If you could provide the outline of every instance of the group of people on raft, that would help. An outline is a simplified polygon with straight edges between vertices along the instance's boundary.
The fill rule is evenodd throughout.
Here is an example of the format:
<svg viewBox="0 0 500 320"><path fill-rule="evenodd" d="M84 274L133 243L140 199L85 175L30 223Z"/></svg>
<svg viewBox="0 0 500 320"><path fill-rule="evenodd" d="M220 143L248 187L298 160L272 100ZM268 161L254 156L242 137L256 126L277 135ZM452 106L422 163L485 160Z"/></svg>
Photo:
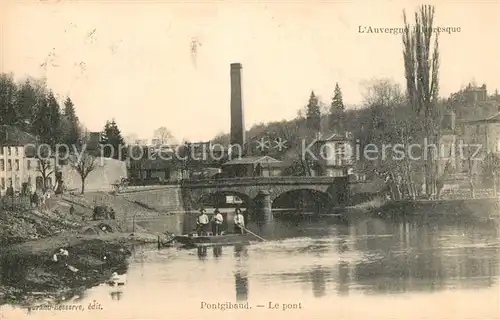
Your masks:
<svg viewBox="0 0 500 320"><path fill-rule="evenodd" d="M199 236L208 235L210 226L211 225L213 235L221 235L223 230L222 229L224 218L220 212L218 208L215 208L212 218L210 220L204 208L202 208L199 215L197 219L197 232ZM240 208L239 207L235 209L234 216L234 233L239 234L243 234L245 231L245 219Z"/></svg>

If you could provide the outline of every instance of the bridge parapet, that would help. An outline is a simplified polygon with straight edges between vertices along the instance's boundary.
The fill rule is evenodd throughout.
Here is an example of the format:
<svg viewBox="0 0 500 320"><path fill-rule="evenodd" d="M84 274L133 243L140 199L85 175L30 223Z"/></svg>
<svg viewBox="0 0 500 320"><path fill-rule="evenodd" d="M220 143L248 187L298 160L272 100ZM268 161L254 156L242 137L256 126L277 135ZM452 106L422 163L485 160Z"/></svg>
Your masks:
<svg viewBox="0 0 500 320"><path fill-rule="evenodd" d="M332 177L318 177L296 176L279 176L277 177L252 177L230 178L211 179L189 180L183 180L180 184L184 187L191 188L197 188L221 186L247 186L251 185L255 186L278 185L330 185L342 180L344 178Z"/></svg>

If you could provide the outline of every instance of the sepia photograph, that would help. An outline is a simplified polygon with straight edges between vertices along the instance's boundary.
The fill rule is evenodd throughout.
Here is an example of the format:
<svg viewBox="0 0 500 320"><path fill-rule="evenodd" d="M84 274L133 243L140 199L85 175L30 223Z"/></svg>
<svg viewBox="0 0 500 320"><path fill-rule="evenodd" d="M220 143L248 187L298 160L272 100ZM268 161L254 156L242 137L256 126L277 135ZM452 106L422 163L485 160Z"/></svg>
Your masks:
<svg viewBox="0 0 500 320"><path fill-rule="evenodd" d="M500 1L483 1L295 0L272 1L174 0L0 0L0 319L114 320L297 319L389 320L394 319L488 320L500 318Z"/></svg>

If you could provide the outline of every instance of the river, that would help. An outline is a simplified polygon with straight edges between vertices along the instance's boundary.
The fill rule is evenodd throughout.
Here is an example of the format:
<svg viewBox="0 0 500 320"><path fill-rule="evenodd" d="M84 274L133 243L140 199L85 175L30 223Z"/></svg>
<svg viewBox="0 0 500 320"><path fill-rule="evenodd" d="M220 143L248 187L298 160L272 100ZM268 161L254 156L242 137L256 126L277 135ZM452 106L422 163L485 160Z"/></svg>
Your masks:
<svg viewBox="0 0 500 320"><path fill-rule="evenodd" d="M1 319L38 318L70 319L253 319L260 316L280 319L500 319L500 287L498 283L500 238L498 225L486 222L458 221L440 218L431 220L388 221L380 219L360 219L347 222L318 220L276 221L261 227L254 225L250 228L270 241L244 246L209 248L205 250L168 248L161 250L149 247L138 247L133 250L125 285L112 287L104 284L90 289L67 303L83 305L84 311L31 311L11 306L1 306ZM232 310L208 309L208 305L225 302L240 303L248 302L249 310ZM89 304L95 306L95 310L89 310Z"/></svg>

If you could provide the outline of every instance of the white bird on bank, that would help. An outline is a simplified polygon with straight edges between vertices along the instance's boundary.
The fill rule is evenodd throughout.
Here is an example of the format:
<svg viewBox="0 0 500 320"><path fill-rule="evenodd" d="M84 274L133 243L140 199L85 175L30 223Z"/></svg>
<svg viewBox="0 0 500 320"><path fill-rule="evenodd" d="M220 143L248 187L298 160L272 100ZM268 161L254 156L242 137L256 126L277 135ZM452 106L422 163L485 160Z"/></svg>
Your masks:
<svg viewBox="0 0 500 320"><path fill-rule="evenodd" d="M108 282L109 285L124 285L126 281L126 274L120 275L119 276L117 272L113 272L113 273Z"/></svg>

